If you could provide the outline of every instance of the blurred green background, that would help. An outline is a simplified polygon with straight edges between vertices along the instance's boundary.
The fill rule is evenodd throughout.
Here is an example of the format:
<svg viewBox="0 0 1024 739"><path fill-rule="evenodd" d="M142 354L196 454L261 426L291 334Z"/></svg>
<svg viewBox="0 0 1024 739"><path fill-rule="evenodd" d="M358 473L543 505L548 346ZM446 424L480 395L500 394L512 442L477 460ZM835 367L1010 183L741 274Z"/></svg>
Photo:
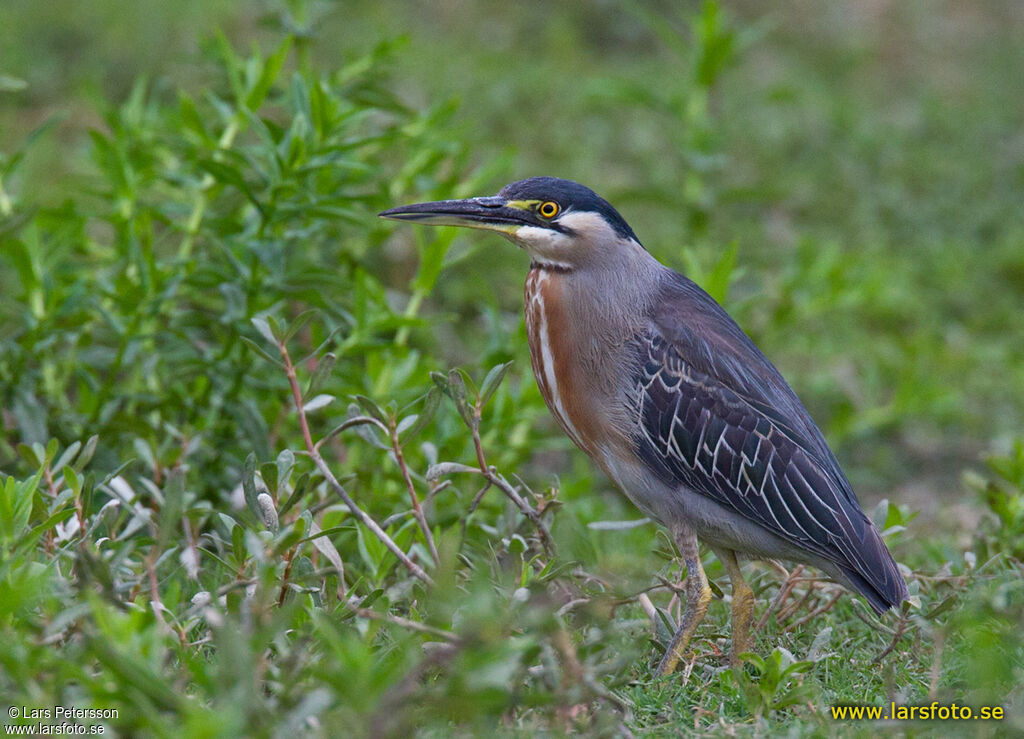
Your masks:
<svg viewBox="0 0 1024 739"><path fill-rule="evenodd" d="M189 599L251 571L275 584L284 569L218 527L229 509L241 527L267 535L254 512L236 508L250 451L267 479L279 452L302 448L285 377L245 342L262 340L250 320L270 315L287 324L308 307L319 314L295 333L295 355L335 355L337 366L320 384L337 402L314 418L315 436L339 422L352 395L364 395L400 420L431 385L430 372L461 366L478 381L496 364L515 361L481 428L490 462L565 503L555 533L564 556L608 578L607 592L638 591L672 566L653 529L587 529L587 523L638 516L557 430L533 385L520 312L526 257L498 238L443 230L429 233L377 221L376 211L412 200L494 193L508 181L541 174L580 180L614 203L656 257L693 277L720 300L788 378L828 437L867 510L877 508L899 560L922 575L923 614L945 613L971 562L1003 556L1018 580L1024 525L1024 340L1024 5L1013 0L972 3L932 0L749 2L307 2L6 0L0 10L0 471L27 480L42 467L31 507L33 525L76 509L90 544L46 533L35 556L71 564L48 580L12 580L8 643L52 643L55 613L90 602L105 639L130 642L143 626L105 622L97 592L121 608L147 598L148 568L160 569L165 600L185 644L199 629ZM525 582L504 571L521 557L568 592L572 589L514 542L527 535L494 491L466 533L472 480L438 494L424 472L439 459L472 463L473 445L453 409L447 406L407 451L415 486L438 496L429 511L439 539L503 583L487 599L467 584L482 622L505 612ZM898 682L909 696L960 695L976 674L996 675L992 696L1020 679L1022 652L1005 627L1021 612L1021 593L982 583L966 612L1000 625L943 654L942 640L965 622L914 622L915 663L898 675L875 675L866 689L838 669L818 678L829 699L877 701ZM316 475L304 483L269 484L276 505L290 493L328 529L351 572L344 584L383 612L457 631L459 608L412 596L402 571L337 507ZM335 718L377 717L419 653L418 641L385 638L346 610L342 632L351 662L295 669L294 691L258 684L240 706L272 713L266 694L297 705L317 686L357 669L375 688L355 699L333 684ZM198 575L162 556L156 566L112 532L128 520L99 513L118 471L162 521L166 489L180 472L186 503L175 515L222 558ZM333 445L329 459L363 505L388 522L407 508L406 484L376 440ZM16 683L55 699L92 669L135 675L87 638L72 655L84 672L60 678L45 652L0 651ZM513 709L494 691L509 676L460 666L438 719L459 715L469 694L484 723ZM153 687L148 699L170 718L243 732L256 721L242 710L199 718ZM186 654L174 672L149 664L155 680L199 681L210 708L231 702ZM84 487L60 476L59 451L98 437ZM131 707L124 730L154 730L144 704L95 687L89 700ZM581 696L564 690L532 695L530 706L557 705L555 724L509 720L524 731L556 725ZM259 661L267 634L253 627L246 646L218 641L219 652ZM723 683L723 702L709 708L744 722L753 705ZM606 660L595 636L580 658L601 675L628 671ZM318 604L288 626L323 645ZM851 606L843 613L856 647L875 655L889 640L869 644ZM677 725L656 706L638 709L634 730ZM621 637L642 615L634 596L617 623ZM401 526L400 543L429 559L410 526ZM964 657L980 645L999 654L983 667ZM545 644L553 620L523 626ZM495 626L487 648L514 650ZM524 646L517 663L525 671L536 655ZM167 636L150 617L145 632ZM304 539L298 550L321 564ZM93 634L77 621L60 627Z"/></svg>
<svg viewBox="0 0 1024 739"><path fill-rule="evenodd" d="M681 64L685 43L661 38L684 24L677 4L428 2L351 2L314 5L300 21L315 30L309 49L315 67L329 69L387 40L400 40L389 64L395 90L405 104L419 109L450 101L456 110L446 124L474 165L493 167L483 193L521 177L548 173L585 182L617 205L652 252L674 268L707 272L733 243L739 274L726 304L790 379L839 449L857 488L870 498L904 489L924 509L931 498L955 499L957 470L1021 426L1024 397L1024 214L1024 111L1014 102L1024 98L1024 12L1016 2L922 2L787 3L766 11L760 3L727 3L725 9L740 25L705 111L696 111ZM139 75L160 89L199 88L210 80L201 52L219 27L239 48L270 37L278 23L276 4L219 2L33 3L5 3L0 72L27 85L0 97L0 129L9 148L46 119L59 121L30 152L18 177L6 186L27 203L59 203L66 195L60 183L89 170L87 128L98 125L101 101L125 99ZM480 307L506 315L517 312L524 259L500 242L461 235L470 254L442 278L444 297L427 308L456 308L460 335L480 326ZM414 267L400 250L411 237L401 233L385 267L396 290ZM447 357L454 363L472 361L476 347L468 339Z"/></svg>

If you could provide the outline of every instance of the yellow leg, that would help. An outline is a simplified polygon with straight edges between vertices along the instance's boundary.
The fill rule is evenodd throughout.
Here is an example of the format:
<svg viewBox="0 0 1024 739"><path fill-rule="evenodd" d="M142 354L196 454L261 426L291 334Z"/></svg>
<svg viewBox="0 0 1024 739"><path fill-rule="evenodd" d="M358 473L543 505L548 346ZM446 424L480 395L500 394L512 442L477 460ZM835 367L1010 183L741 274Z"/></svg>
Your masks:
<svg viewBox="0 0 1024 739"><path fill-rule="evenodd" d="M687 604L680 624L669 647L658 666L656 674L660 676L672 674L675 670L698 626L704 617L711 597L711 590L699 558L699 545L695 534L691 530L680 528L673 528L673 533L688 569L686 585Z"/></svg>
<svg viewBox="0 0 1024 739"><path fill-rule="evenodd" d="M714 549L715 554L722 563L729 575L732 586L732 620L733 634L730 658L730 663L733 669L739 669L741 662L739 655L750 650L750 628L754 607L754 595L752 590L745 580L739 565L734 551L726 549Z"/></svg>

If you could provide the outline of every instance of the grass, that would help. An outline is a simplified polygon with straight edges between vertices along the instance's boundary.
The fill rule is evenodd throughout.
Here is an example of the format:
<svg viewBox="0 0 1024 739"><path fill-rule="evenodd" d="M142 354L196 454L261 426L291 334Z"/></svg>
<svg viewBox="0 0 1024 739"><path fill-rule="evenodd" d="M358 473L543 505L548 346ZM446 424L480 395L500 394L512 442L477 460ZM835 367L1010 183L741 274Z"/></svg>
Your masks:
<svg viewBox="0 0 1024 739"><path fill-rule="evenodd" d="M232 3L185 4L155 27L108 1L84 17L69 3L63 20L17 3L4 23L0 116L0 686L10 705L117 709L104 726L121 735L679 734L876 733L883 725L835 722L829 705L946 703L1005 706L1005 720L955 725L966 734L1010 734L1022 728L1024 500L1021 240L1019 115L1004 105L1019 89L1021 14L1010 4L967 10L925 3L773 11L708 3L676 13L659 6L442 5L427 14L402 3L306 4L262 4L257 15ZM651 677L678 614L680 571L672 543L625 502L554 427L530 375L520 311L522 256L485 238L388 226L373 214L397 203L492 192L509 179L544 172L589 182L618 205L658 258L691 274L727 306L787 375L818 419L911 582L907 608L881 618L812 572L745 565L758 596L756 649L738 675L726 669L728 584L712 556L704 562L719 591L680 679ZM950 724L884 724L884 728L924 734L948 732Z"/></svg>

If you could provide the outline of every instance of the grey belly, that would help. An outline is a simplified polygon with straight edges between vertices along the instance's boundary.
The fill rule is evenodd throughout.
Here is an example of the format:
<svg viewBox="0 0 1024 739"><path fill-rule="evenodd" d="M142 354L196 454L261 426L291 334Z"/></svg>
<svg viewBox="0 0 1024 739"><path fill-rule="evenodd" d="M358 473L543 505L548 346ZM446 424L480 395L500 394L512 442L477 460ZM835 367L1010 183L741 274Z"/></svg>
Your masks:
<svg viewBox="0 0 1024 739"><path fill-rule="evenodd" d="M730 508L684 487L671 487L663 483L642 466L628 462L612 461L609 466L615 482L631 501L647 515L672 530L674 524L683 523L695 533L699 540L713 548L729 549L753 558L781 560L812 564L846 585L847 579L833 562L801 548Z"/></svg>

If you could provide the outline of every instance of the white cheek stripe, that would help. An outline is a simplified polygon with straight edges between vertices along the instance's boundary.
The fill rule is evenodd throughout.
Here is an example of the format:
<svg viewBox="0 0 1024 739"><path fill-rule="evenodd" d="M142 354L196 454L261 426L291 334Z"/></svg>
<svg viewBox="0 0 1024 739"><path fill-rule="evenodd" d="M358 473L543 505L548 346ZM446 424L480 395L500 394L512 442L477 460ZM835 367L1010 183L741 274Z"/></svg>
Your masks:
<svg viewBox="0 0 1024 739"><path fill-rule="evenodd" d="M520 226L512 237L527 250L530 255L547 264L566 269L571 268L570 264L558 258L558 253L564 249L571 247L571 241L564 235L551 229L532 226Z"/></svg>
<svg viewBox="0 0 1024 739"><path fill-rule="evenodd" d="M585 448L581 436L569 418L566 412L559 392L552 351L551 350L546 313L543 300L541 286L549 277L545 274L541 273L536 282L536 286L531 299L538 312L538 337L540 346L541 358L540 365L554 406L552 410L562 423L571 439L580 447Z"/></svg>

